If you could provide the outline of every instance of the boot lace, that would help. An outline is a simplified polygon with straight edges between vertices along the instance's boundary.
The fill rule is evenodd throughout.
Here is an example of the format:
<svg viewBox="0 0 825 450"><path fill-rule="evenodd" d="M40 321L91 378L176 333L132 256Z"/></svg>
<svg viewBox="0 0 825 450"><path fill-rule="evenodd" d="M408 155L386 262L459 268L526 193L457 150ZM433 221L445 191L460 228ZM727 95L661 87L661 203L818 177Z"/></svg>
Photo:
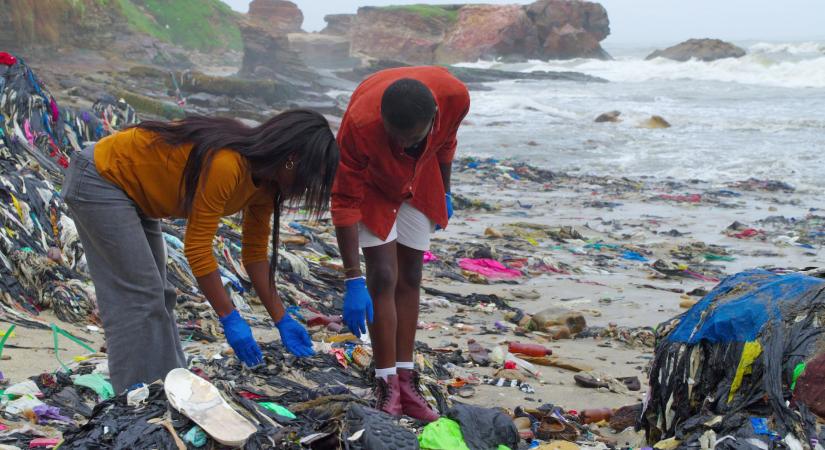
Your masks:
<svg viewBox="0 0 825 450"><path fill-rule="evenodd" d="M410 381L412 385L413 389L419 397L422 400L426 403L428 403L426 399L420 386L420 376L418 372L413 372L413 375Z"/></svg>
<svg viewBox="0 0 825 450"><path fill-rule="evenodd" d="M381 409L385 407L390 398L392 393L392 389L390 385L384 379L379 379L377 386L377 408Z"/></svg>

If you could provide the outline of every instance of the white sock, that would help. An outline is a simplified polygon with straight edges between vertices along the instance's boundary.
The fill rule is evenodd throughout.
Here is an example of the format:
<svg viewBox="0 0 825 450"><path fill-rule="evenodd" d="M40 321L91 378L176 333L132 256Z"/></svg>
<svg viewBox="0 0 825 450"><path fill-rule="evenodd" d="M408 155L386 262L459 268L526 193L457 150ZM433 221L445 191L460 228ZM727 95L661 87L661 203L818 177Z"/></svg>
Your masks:
<svg viewBox="0 0 825 450"><path fill-rule="evenodd" d="M375 369L375 373L376 377L379 377L386 381L390 375L397 375L397 372L396 367L391 367L389 368L377 368Z"/></svg>
<svg viewBox="0 0 825 450"><path fill-rule="evenodd" d="M414 370L414 366L415 367L413 362L398 362L397 361L396 366L397 369L401 369Z"/></svg>

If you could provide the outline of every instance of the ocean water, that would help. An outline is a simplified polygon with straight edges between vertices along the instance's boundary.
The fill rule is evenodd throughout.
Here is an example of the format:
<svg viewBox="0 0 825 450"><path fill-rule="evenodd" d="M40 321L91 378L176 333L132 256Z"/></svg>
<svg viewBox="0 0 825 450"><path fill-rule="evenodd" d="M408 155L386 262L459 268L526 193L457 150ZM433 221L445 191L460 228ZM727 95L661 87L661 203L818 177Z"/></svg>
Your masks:
<svg viewBox="0 0 825 450"><path fill-rule="evenodd" d="M516 158L554 170L576 173L666 177L724 182L750 178L779 179L804 189L821 189L825 183L825 42L777 43L737 43L748 51L747 57L710 62L692 61L682 63L663 59L643 60L652 49L633 48L611 49L614 61L577 60L507 64L485 61L464 66L519 71L550 70L575 71L608 79L610 83L585 83L546 81L515 81L488 83L489 91L473 91L471 111L459 135L461 154ZM645 129L638 125L652 115L660 115L673 125L667 129ZM621 123L593 123L599 114L613 110L621 111Z"/></svg>

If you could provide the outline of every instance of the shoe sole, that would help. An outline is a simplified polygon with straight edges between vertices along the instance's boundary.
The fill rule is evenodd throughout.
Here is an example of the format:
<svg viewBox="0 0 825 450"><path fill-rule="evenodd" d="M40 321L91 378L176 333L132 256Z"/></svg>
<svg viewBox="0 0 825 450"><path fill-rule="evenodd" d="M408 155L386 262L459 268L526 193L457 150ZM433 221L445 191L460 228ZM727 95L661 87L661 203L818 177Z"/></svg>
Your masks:
<svg viewBox="0 0 825 450"><path fill-rule="evenodd" d="M250 436L256 432L257 428L232 408L223 398L215 386L186 369L179 368L170 371L165 379L164 388L169 403L174 409L187 416L220 444L233 447L240 447L244 445Z"/></svg>

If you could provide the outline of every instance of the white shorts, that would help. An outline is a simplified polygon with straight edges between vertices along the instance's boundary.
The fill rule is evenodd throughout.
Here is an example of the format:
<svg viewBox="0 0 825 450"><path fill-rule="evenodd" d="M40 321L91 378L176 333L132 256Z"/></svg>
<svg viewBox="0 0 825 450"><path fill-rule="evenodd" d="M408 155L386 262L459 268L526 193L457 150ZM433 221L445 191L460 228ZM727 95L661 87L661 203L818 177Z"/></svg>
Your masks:
<svg viewBox="0 0 825 450"><path fill-rule="evenodd" d="M386 244L395 241L405 246L416 250L425 251L429 250L430 246L430 238L435 229L435 224L423 213L409 204L408 202L404 202L400 207L396 221L385 241L376 236L365 226L359 222L358 226L360 247L365 248L374 247Z"/></svg>

